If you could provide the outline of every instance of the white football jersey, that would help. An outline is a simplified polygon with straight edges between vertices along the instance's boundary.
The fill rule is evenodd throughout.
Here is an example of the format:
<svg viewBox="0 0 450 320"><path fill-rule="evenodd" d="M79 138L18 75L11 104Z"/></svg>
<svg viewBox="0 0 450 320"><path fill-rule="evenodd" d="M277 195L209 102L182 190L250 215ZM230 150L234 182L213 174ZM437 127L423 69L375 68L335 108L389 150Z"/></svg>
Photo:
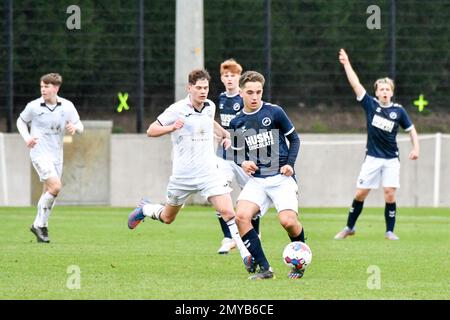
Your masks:
<svg viewBox="0 0 450 320"><path fill-rule="evenodd" d="M75 126L80 120L79 116L72 102L66 99L57 96L57 102L56 106L48 106L42 97L28 103L20 115L20 118L31 126L30 135L39 139L38 142L30 151L30 159L34 160L44 156L55 162L63 162L63 139L67 122L71 121Z"/></svg>
<svg viewBox="0 0 450 320"><path fill-rule="evenodd" d="M181 119L184 121L184 126L180 129L176 130L171 133L171 138L173 146L173 161L172 176L176 178L200 178L218 171L217 162L214 147L214 127L215 105L212 101L208 99L204 102L204 106L200 112L193 107L189 95L184 99L173 104L164 111L157 119L161 125L165 126L173 124L176 120Z"/></svg>

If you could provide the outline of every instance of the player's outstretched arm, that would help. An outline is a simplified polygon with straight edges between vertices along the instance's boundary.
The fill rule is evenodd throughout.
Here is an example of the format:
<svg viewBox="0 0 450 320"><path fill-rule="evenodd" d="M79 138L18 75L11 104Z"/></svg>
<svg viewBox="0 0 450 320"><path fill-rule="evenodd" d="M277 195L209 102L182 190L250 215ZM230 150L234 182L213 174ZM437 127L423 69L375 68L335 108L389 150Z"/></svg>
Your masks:
<svg viewBox="0 0 450 320"><path fill-rule="evenodd" d="M409 133L413 147L409 155L409 159L414 160L418 159L419 155L419 141L417 132L415 128L412 128Z"/></svg>
<svg viewBox="0 0 450 320"><path fill-rule="evenodd" d="M347 76L348 80L354 91L357 97L361 97L364 95L365 91L364 87L362 86L356 73L353 69L347 54L344 49L340 49L339 54L339 60L340 62L343 66Z"/></svg>
<svg viewBox="0 0 450 320"><path fill-rule="evenodd" d="M184 123L184 121L180 119L177 119L173 124L165 126L163 126L157 121L153 122L149 127L147 131L147 136L150 137L158 137L172 132L183 127Z"/></svg>

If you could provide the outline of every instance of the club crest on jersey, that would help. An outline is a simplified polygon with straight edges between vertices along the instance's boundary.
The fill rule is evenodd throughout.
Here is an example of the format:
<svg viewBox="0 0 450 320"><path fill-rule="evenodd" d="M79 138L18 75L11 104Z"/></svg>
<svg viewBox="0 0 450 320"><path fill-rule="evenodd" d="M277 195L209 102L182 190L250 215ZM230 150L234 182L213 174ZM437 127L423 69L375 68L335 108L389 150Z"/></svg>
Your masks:
<svg viewBox="0 0 450 320"><path fill-rule="evenodd" d="M233 110L235 111L239 111L241 107L239 103L235 103L233 106Z"/></svg>
<svg viewBox="0 0 450 320"><path fill-rule="evenodd" d="M390 118L394 120L395 119L397 118L397 113L395 112L391 112L389 115Z"/></svg>
<svg viewBox="0 0 450 320"><path fill-rule="evenodd" d="M220 103L219 108L219 109L223 109L224 104L222 103Z"/></svg>
<svg viewBox="0 0 450 320"><path fill-rule="evenodd" d="M253 150L269 146L274 144L274 139L273 135L271 131L266 131L268 132L265 132L254 135L249 136L245 138L245 140L249 150Z"/></svg>
<svg viewBox="0 0 450 320"><path fill-rule="evenodd" d="M376 112L379 113L381 112L381 107L377 107Z"/></svg>
<svg viewBox="0 0 450 320"><path fill-rule="evenodd" d="M265 117L264 119L263 117L262 124L264 126L269 126L271 123L271 119L269 117Z"/></svg>

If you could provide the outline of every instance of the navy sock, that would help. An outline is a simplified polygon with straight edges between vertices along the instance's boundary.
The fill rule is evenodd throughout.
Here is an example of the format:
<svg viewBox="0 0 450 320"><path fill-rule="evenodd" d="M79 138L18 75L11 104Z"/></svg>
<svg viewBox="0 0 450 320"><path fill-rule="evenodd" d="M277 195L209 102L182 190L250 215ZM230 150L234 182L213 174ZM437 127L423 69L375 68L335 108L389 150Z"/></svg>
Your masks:
<svg viewBox="0 0 450 320"><path fill-rule="evenodd" d="M391 231L393 232L395 226L396 216L396 202L392 202L394 203L386 203L385 206L385 215L386 227L386 231Z"/></svg>
<svg viewBox="0 0 450 320"><path fill-rule="evenodd" d="M266 258L262 248L260 240L258 236L258 235L254 229L250 229L242 238L242 239L247 248L257 264L259 265L262 270L268 270L270 267L268 260Z"/></svg>
<svg viewBox="0 0 450 320"><path fill-rule="evenodd" d="M291 242L298 241L305 242L304 229L302 226L302 230L300 234L299 235L294 237L289 235L289 237L291 241Z"/></svg>
<svg viewBox="0 0 450 320"><path fill-rule="evenodd" d="M217 218L219 219L220 224L223 234L225 238L232 238L230 231L227 224L226 223L223 219L222 217Z"/></svg>
<svg viewBox="0 0 450 320"><path fill-rule="evenodd" d="M257 234L261 233L259 231L260 222L260 218L259 215L256 219L252 219L251 222L254 229Z"/></svg>
<svg viewBox="0 0 450 320"><path fill-rule="evenodd" d="M352 205L351 209L350 207L347 223L347 227L351 229L353 229L360 214L362 212L364 201L359 201L355 199L354 198Z"/></svg>

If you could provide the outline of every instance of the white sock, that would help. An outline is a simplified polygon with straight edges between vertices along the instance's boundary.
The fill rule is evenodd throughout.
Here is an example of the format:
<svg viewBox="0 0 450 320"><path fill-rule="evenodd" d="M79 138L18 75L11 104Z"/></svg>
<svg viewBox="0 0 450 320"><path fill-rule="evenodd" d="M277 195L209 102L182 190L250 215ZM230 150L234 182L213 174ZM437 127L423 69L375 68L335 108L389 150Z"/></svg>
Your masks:
<svg viewBox="0 0 450 320"><path fill-rule="evenodd" d="M143 213L144 215L149 217L152 219L157 220L163 222L160 218L160 214L161 214L164 208L164 206L160 204L147 204L143 206Z"/></svg>
<svg viewBox="0 0 450 320"><path fill-rule="evenodd" d="M228 226L233 239L234 240L239 251L242 259L250 255L249 251L248 250L244 244L239 234L239 232L237 226L235 222L235 218L233 218L226 222Z"/></svg>
<svg viewBox="0 0 450 320"><path fill-rule="evenodd" d="M53 208L55 200L56 197L50 193L49 192L45 192L40 198L37 207L37 214L34 223L33 222L34 227L47 227L52 208Z"/></svg>

